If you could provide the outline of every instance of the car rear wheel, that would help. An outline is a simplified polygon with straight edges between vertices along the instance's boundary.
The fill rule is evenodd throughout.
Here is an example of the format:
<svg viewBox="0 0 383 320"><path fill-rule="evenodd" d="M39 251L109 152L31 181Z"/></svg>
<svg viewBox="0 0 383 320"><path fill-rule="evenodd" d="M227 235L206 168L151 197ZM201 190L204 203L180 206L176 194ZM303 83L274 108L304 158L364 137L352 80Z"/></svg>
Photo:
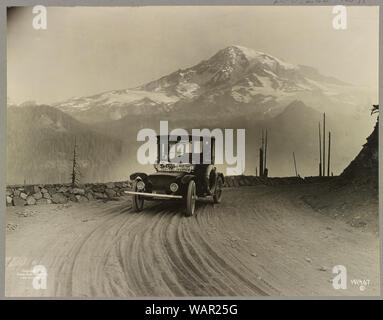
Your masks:
<svg viewBox="0 0 383 320"><path fill-rule="evenodd" d="M218 177L217 179L217 183L215 192L213 197L214 203L220 203L221 201L222 195L223 181L222 177Z"/></svg>
<svg viewBox="0 0 383 320"><path fill-rule="evenodd" d="M206 192L210 195L214 195L215 193L216 186L217 182L217 178L216 169L213 165L210 165L206 167L205 178L204 184L205 182L205 188Z"/></svg>
<svg viewBox="0 0 383 320"><path fill-rule="evenodd" d="M192 180L191 180L188 185L186 196L186 211L185 215L188 216L193 216L195 211L196 193L196 186L194 181Z"/></svg>
<svg viewBox="0 0 383 320"><path fill-rule="evenodd" d="M139 212L143 210L144 200L145 199L141 196L133 194L132 197L132 205L133 209L135 212ZM139 192L139 190L137 188L137 182L134 182L133 187L133 191L135 192Z"/></svg>

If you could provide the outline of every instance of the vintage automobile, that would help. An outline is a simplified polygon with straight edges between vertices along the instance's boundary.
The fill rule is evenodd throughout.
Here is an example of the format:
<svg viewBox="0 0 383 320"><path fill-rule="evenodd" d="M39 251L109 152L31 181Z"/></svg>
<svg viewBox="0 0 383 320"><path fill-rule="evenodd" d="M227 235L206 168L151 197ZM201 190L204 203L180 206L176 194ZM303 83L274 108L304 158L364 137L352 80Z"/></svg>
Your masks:
<svg viewBox="0 0 383 320"><path fill-rule="evenodd" d="M215 204L221 201L222 193L222 189L224 182L224 175L218 172L214 165L215 155L215 141L214 137L205 137L187 136L182 139L173 136L157 136L157 160L154 166L156 173L150 174L136 172L129 177L133 183L132 191L125 191L132 196L133 209L137 212L143 210L144 200L170 200L175 199L182 200L185 205L185 216L193 216L195 212L195 204L197 199L211 197ZM164 140L168 145L168 156L166 161L160 160L160 151ZM174 159L177 157L183 160L175 164Z"/></svg>

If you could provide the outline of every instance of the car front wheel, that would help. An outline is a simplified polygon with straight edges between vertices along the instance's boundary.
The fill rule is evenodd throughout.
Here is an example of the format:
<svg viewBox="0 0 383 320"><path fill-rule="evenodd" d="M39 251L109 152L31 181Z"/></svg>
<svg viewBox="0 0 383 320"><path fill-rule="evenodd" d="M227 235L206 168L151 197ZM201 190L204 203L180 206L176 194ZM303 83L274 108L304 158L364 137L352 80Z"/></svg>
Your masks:
<svg viewBox="0 0 383 320"><path fill-rule="evenodd" d="M144 198L141 196L133 194L132 197L132 203L133 211L138 212L139 212L143 210L144 202ZM134 182L133 187L133 191L137 192L139 191L137 188L137 182Z"/></svg>
<svg viewBox="0 0 383 320"><path fill-rule="evenodd" d="M186 194L186 216L194 216L196 197L196 186L194 181L192 180L191 180L188 185L187 191Z"/></svg>

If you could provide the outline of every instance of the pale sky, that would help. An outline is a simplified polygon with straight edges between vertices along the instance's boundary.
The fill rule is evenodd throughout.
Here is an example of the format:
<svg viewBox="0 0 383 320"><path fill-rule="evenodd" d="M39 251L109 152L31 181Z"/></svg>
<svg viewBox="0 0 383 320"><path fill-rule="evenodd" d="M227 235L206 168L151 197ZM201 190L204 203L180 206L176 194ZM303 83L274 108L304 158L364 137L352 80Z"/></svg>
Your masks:
<svg viewBox="0 0 383 320"><path fill-rule="evenodd" d="M32 25L32 7L17 9L10 15L7 34L8 97L17 104L30 99L40 103L59 102L75 96L85 96L110 90L130 88L156 79L179 69L189 67L209 58L219 50L233 44L244 46L270 54L292 63L308 65L316 68L323 74L336 77L347 82L370 86L376 91L378 84L378 18L379 12L377 7L347 7L347 30L335 30L332 26L332 7L242 7L117 7L113 8L99 7L48 7L48 30L33 30Z"/></svg>

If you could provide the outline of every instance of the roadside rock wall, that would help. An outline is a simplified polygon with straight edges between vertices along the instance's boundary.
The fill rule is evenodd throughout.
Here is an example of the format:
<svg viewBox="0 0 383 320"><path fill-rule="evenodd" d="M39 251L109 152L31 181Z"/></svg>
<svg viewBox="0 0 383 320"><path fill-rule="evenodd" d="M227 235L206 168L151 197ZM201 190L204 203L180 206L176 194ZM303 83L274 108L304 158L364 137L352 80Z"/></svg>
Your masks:
<svg viewBox="0 0 383 320"><path fill-rule="evenodd" d="M68 184L38 185L21 185L7 186L6 191L6 200L7 206L20 206L42 204L64 204L70 201L75 202L85 202L95 200L108 200L123 196L124 192L131 188L131 181L123 181L121 182L98 183L92 184L85 184L80 186L74 187ZM265 178L253 176L226 176L224 187L234 187L263 185L283 185L325 182L335 177L309 177L303 178L297 177Z"/></svg>
<svg viewBox="0 0 383 320"><path fill-rule="evenodd" d="M75 187L68 184L40 185L21 185L7 186L6 191L6 200L7 206L19 206L41 204L49 204L54 203L59 204L63 204L69 201L76 202L85 202L97 199L112 199L124 195L124 190L129 190L131 185L129 181L125 181L121 182L100 183L90 184L86 184Z"/></svg>

